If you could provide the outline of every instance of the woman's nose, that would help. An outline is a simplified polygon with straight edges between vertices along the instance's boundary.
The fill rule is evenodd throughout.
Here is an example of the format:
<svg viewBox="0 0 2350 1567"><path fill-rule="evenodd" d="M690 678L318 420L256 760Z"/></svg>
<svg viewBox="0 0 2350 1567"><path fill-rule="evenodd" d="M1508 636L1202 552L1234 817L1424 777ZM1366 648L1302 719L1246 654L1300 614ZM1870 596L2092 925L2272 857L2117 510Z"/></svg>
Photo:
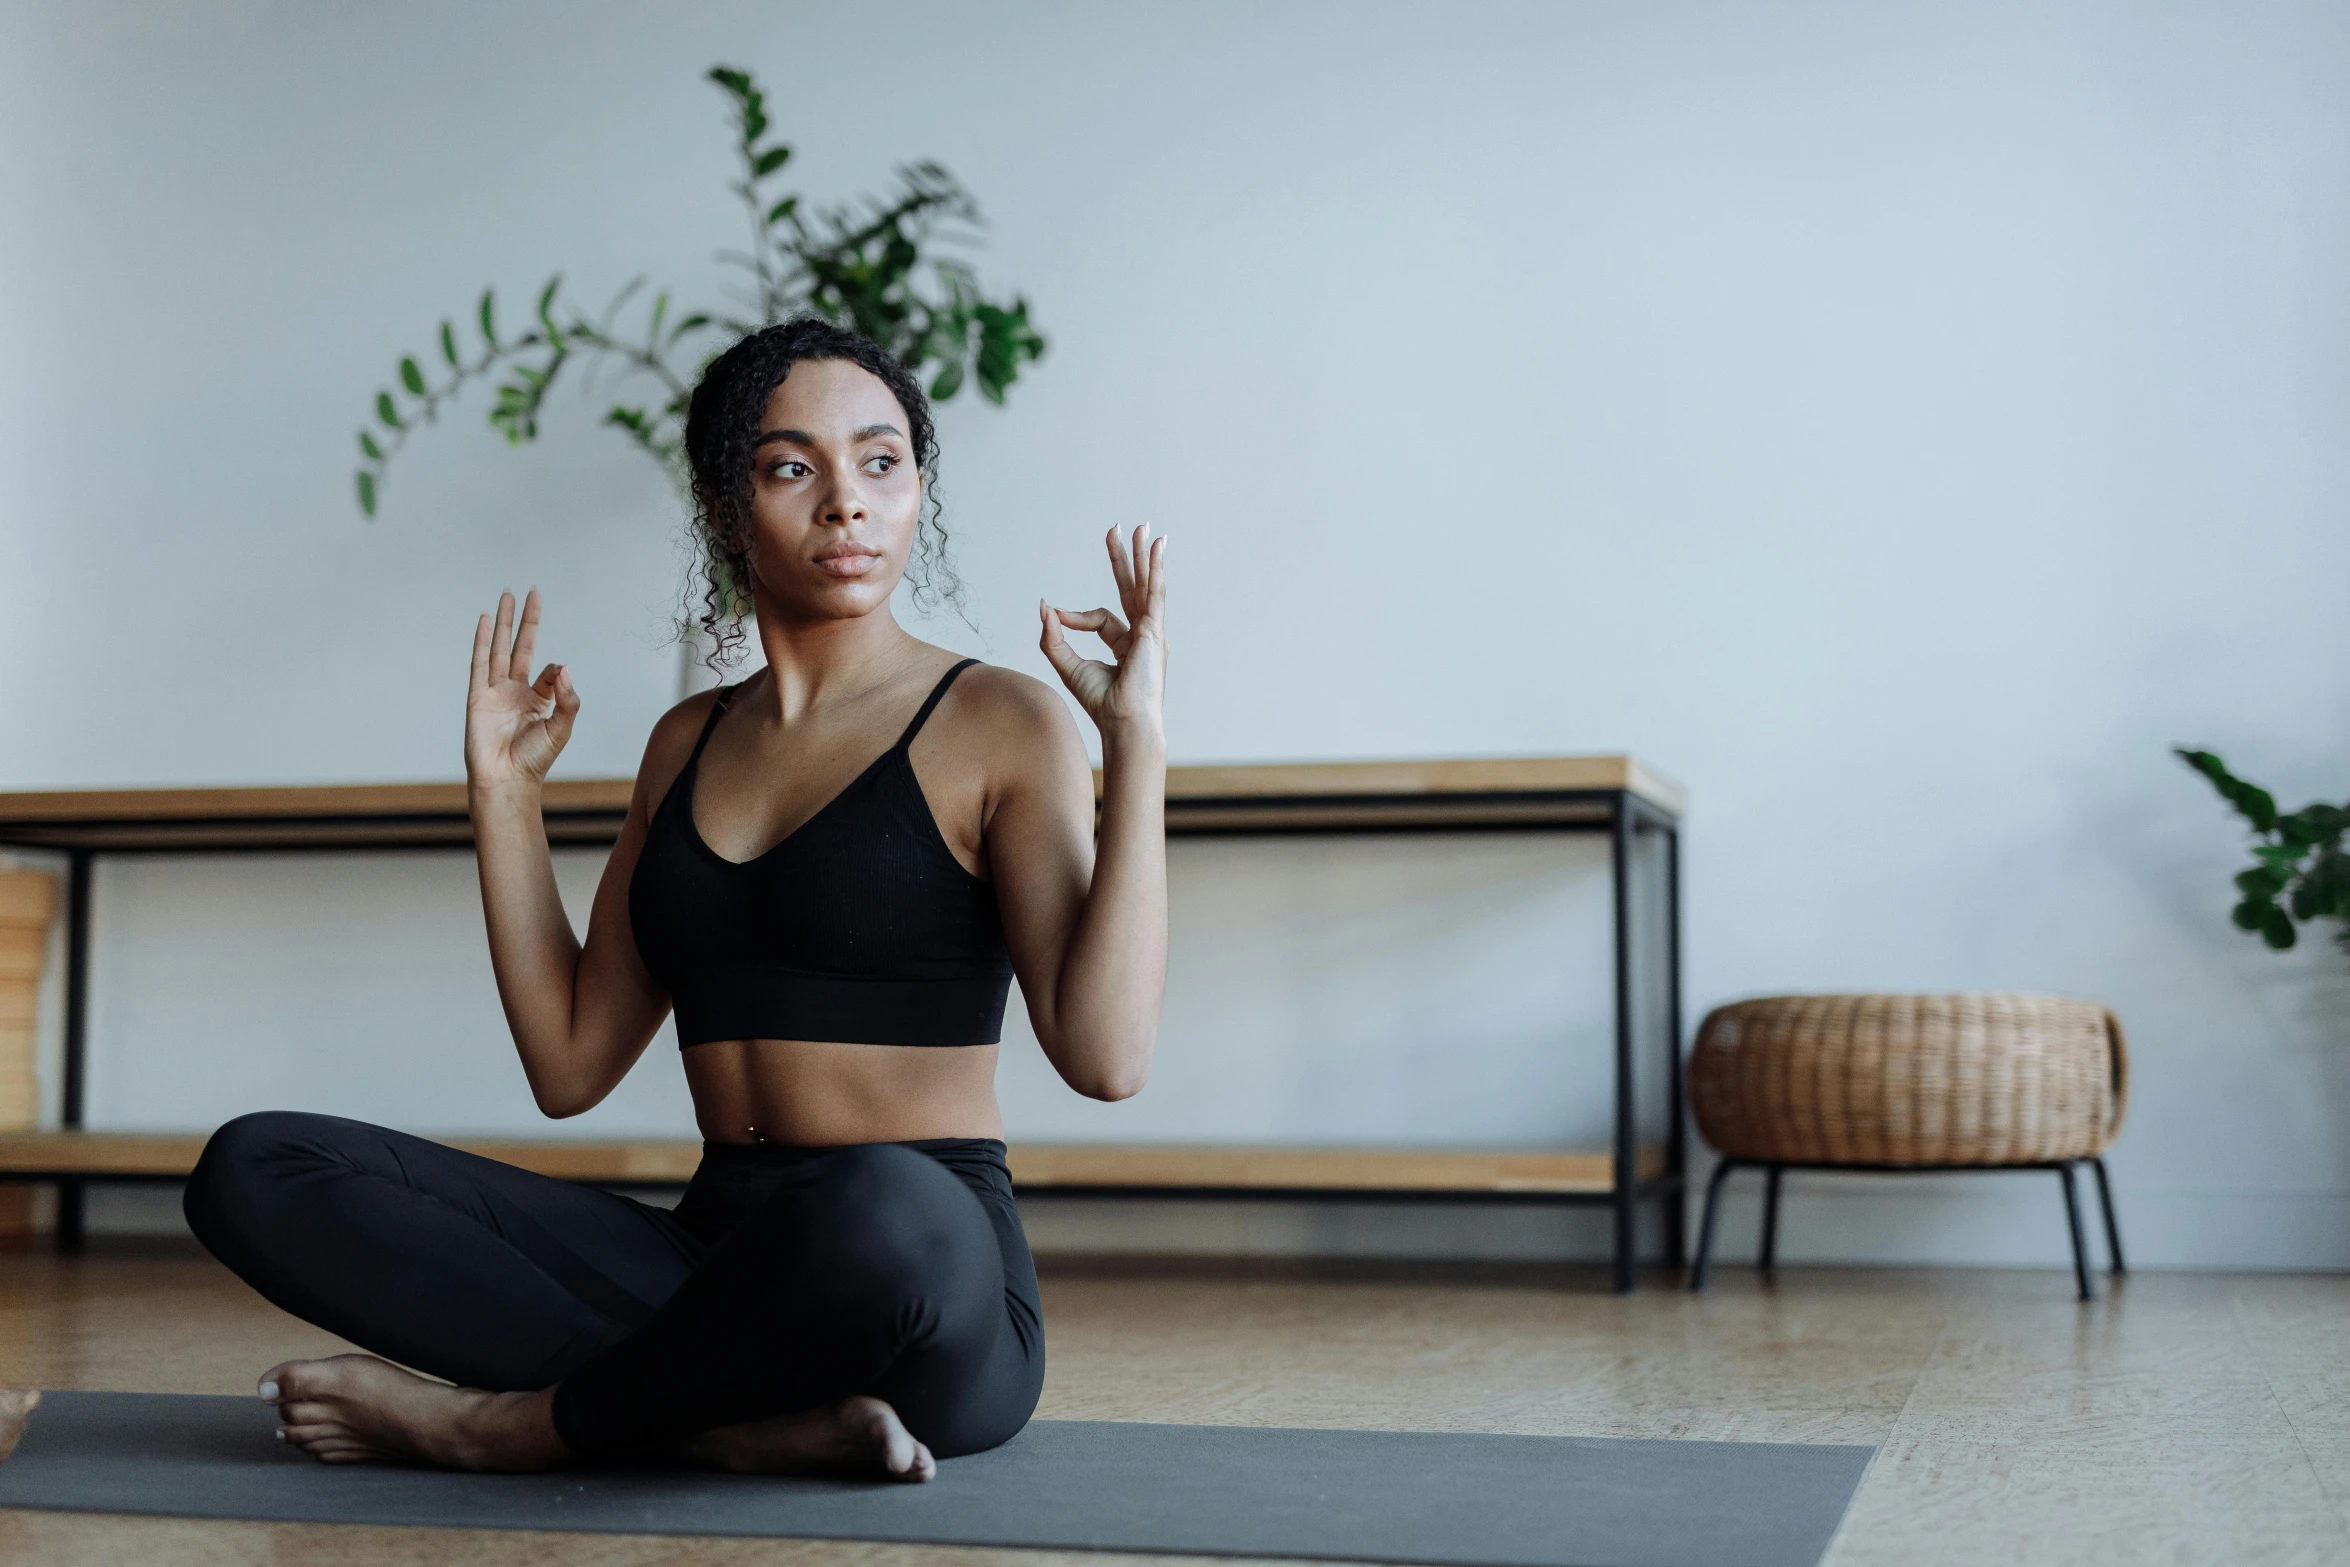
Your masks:
<svg viewBox="0 0 2350 1567"><path fill-rule="evenodd" d="M851 482L843 482L832 490L820 512L823 522L834 524L847 524L863 520L867 515L867 508L859 489Z"/></svg>

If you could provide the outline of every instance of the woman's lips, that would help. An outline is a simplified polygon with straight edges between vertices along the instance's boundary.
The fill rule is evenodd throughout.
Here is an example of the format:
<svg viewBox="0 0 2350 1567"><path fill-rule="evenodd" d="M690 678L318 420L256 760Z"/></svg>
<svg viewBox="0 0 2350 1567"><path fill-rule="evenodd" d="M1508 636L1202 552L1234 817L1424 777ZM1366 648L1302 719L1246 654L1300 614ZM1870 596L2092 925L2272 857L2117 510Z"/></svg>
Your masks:
<svg viewBox="0 0 2350 1567"><path fill-rule="evenodd" d="M861 551L832 551L818 557L816 563L819 568L836 577L851 578L865 575L878 564L881 558L878 554Z"/></svg>

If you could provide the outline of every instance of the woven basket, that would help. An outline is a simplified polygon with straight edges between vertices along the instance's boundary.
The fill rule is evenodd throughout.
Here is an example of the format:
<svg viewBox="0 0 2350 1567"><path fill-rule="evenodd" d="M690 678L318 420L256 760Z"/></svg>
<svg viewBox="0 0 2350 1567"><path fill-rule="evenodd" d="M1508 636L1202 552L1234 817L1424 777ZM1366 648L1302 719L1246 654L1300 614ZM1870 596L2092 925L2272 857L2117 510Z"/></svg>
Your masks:
<svg viewBox="0 0 2350 1567"><path fill-rule="evenodd" d="M1709 1142L1729 1158L1803 1164L2003 1166L2083 1158L2103 1153L2120 1129L2126 1099L2126 1052L2121 1028L2108 1008L2080 1000L2007 994L1786 996L1742 1001L1713 1010L1702 1025L1689 1065L1689 1092L1698 1127Z"/></svg>

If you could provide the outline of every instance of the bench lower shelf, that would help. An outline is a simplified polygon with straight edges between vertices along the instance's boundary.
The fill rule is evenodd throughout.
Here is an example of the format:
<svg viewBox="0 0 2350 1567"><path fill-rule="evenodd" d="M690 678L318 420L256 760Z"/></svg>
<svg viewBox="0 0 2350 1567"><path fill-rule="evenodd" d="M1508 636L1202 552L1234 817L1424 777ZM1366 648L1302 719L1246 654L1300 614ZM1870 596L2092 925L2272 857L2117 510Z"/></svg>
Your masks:
<svg viewBox="0 0 2350 1567"><path fill-rule="evenodd" d="M1609 1196L1615 1189L1612 1155L1604 1150L1485 1150L1221 1145L1024 1143L1011 1146L1008 1159L1015 1185L1023 1190L1182 1195L1215 1193L1420 1194L1521 1197ZM55 1131L0 1133L0 1180L168 1180L186 1177L201 1152L206 1135ZM605 1184L676 1185L689 1179L700 1159L700 1143L687 1140L458 1139L450 1145L558 1179ZM1660 1177L1667 1165L1664 1148L1642 1147L1635 1168L1641 1183Z"/></svg>
<svg viewBox="0 0 2350 1567"><path fill-rule="evenodd" d="M1015 1184L1025 1190L1084 1189L1168 1192L1207 1191L1455 1193L1465 1195L1595 1195L1614 1191L1613 1156L1605 1150L1471 1150L1418 1148L1032 1143L1012 1146L1008 1158ZM1636 1179L1648 1180L1666 1169L1665 1149L1656 1145L1641 1150L1636 1161Z"/></svg>

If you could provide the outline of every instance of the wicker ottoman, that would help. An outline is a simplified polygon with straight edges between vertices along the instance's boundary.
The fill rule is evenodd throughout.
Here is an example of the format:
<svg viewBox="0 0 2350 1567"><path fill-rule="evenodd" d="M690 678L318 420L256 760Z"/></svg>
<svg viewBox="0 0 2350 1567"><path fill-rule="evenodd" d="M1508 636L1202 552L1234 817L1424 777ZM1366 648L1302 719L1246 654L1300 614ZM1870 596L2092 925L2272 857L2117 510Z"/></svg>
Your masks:
<svg viewBox="0 0 2350 1567"><path fill-rule="evenodd" d="M1700 1028L1688 1067L1689 1096L1700 1132L1723 1156L1709 1183L1690 1288L1704 1289L1719 1197L1728 1174L1744 1165L1766 1170L1766 1190L1759 1267L1774 1266L1780 1179L1786 1169L1910 1172L1973 1170L2054 1170L2062 1182L2081 1299L2095 1298L2074 1176L2075 1164L2087 1163L2095 1174L2114 1274L2126 1272L2109 1182L2100 1156L2120 1129L2126 1094L2126 1050L2118 1020L2100 1004L2062 998L2000 994L1788 996L1747 1000L1715 1009Z"/></svg>

